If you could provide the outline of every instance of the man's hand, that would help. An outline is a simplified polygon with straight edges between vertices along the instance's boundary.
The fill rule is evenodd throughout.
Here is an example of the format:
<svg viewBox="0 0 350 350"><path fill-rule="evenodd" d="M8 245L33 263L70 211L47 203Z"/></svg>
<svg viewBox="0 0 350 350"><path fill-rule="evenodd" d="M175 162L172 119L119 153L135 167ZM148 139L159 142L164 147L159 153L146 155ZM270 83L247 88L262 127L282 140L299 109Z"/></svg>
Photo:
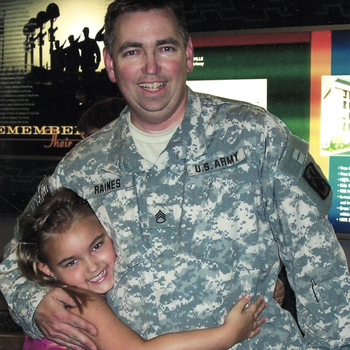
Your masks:
<svg viewBox="0 0 350 350"><path fill-rule="evenodd" d="M277 301L281 307L284 301L285 295L285 290L283 282L278 278L276 284L275 289L273 294L273 298Z"/></svg>
<svg viewBox="0 0 350 350"><path fill-rule="evenodd" d="M70 298L66 292L59 288L55 288L50 291L41 302L38 307L35 316L35 320L40 330L46 338L58 344L66 347L72 350L81 350L85 349L92 350L97 350L97 348L93 342L86 336L83 331L87 332L94 336L97 334L97 329L91 324L86 321L82 318L68 311L65 306L76 307L75 302Z"/></svg>

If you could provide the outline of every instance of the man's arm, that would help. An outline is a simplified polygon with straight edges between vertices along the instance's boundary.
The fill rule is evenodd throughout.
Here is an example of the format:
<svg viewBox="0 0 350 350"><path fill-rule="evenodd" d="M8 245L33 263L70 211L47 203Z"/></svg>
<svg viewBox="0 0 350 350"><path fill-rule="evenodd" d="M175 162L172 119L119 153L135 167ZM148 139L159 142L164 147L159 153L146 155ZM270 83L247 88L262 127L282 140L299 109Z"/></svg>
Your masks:
<svg viewBox="0 0 350 350"><path fill-rule="evenodd" d="M326 180L312 158L308 153L308 144L295 137L290 135L281 160L274 159L274 165L272 172L265 177L264 188L266 206L274 236L279 246L280 256L286 268L289 281L296 295L298 321L302 330L305 334L305 339L308 348L337 349L350 346L350 278L344 253L338 242L332 227L326 217L331 201L331 190Z"/></svg>
<svg viewBox="0 0 350 350"><path fill-rule="evenodd" d="M48 293L38 306L35 316L35 320L45 338L73 350L81 350L85 349L90 350L97 350L97 348L93 341L89 339L83 330L92 336L91 339L98 334L95 326L94 326L81 317L79 313L73 312L77 308L74 301L60 288L54 288ZM68 307L70 311L66 308Z"/></svg>
<svg viewBox="0 0 350 350"><path fill-rule="evenodd" d="M17 264L17 242L14 238L5 248L5 258L0 267L0 282L1 290L7 302L13 319L22 327L25 332L35 338L42 337L41 333L36 326L34 320L34 315L38 305L50 289L42 287L31 281L26 280L21 274Z"/></svg>

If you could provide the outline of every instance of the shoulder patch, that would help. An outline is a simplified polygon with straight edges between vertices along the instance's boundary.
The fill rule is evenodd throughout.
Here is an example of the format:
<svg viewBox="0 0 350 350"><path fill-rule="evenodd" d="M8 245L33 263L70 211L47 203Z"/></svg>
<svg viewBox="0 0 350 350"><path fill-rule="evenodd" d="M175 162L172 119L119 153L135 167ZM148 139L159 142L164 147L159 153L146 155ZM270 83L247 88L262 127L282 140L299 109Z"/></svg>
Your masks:
<svg viewBox="0 0 350 350"><path fill-rule="evenodd" d="M287 144L284 155L279 167L280 171L285 174L295 178L297 186L313 201L322 215L327 215L330 209L332 198L332 191L328 181L308 151L309 146L307 142L293 135L290 135Z"/></svg>
<svg viewBox="0 0 350 350"><path fill-rule="evenodd" d="M323 200L325 200L329 195L331 191L331 187L328 183L318 171L313 163L309 163L306 167L304 173L303 172L303 177L306 181L322 199Z"/></svg>

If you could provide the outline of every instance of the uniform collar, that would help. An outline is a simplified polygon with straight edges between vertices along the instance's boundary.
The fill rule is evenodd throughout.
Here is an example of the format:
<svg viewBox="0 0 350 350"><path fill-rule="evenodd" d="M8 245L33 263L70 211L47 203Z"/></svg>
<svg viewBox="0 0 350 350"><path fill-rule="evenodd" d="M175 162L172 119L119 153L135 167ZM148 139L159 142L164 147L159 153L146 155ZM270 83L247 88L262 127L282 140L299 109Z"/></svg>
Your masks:
<svg viewBox="0 0 350 350"><path fill-rule="evenodd" d="M189 87L188 90L188 97L187 106L186 110L185 117L182 123L182 129L183 143L186 150L187 159L193 161L202 155L207 153L207 146L208 142L207 137L208 120L204 120L206 116L202 112L202 106L201 101L198 94L194 93Z"/></svg>
<svg viewBox="0 0 350 350"><path fill-rule="evenodd" d="M188 98L185 116L183 121L172 137L167 147L164 151L155 165L155 167L162 168L172 165L181 159L186 159L191 163L207 152L207 139L206 135L208 123L202 113L202 108L200 99L198 95L188 88ZM118 119L118 120L110 129L111 136L107 147L108 151L104 171L116 173L130 173L148 171L154 166L141 157L137 151L128 126L127 119L130 112L126 107Z"/></svg>

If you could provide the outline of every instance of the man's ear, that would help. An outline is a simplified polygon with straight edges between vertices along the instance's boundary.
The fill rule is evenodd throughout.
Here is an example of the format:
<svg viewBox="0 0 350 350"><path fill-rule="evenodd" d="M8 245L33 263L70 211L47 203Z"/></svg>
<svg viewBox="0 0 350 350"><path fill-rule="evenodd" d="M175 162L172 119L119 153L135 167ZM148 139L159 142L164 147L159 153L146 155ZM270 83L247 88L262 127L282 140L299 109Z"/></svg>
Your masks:
<svg viewBox="0 0 350 350"><path fill-rule="evenodd" d="M186 54L187 73L191 73L193 69L193 64L194 52L193 47L192 40L193 39L189 38L189 41L185 50Z"/></svg>
<svg viewBox="0 0 350 350"><path fill-rule="evenodd" d="M53 274L48 265L41 262L38 262L38 267L40 271L49 276L55 279L56 279L56 276Z"/></svg>
<svg viewBox="0 0 350 350"><path fill-rule="evenodd" d="M105 65L106 70L109 78L111 82L115 83L116 81L114 70L113 60L107 48L105 47L104 46L103 53Z"/></svg>

